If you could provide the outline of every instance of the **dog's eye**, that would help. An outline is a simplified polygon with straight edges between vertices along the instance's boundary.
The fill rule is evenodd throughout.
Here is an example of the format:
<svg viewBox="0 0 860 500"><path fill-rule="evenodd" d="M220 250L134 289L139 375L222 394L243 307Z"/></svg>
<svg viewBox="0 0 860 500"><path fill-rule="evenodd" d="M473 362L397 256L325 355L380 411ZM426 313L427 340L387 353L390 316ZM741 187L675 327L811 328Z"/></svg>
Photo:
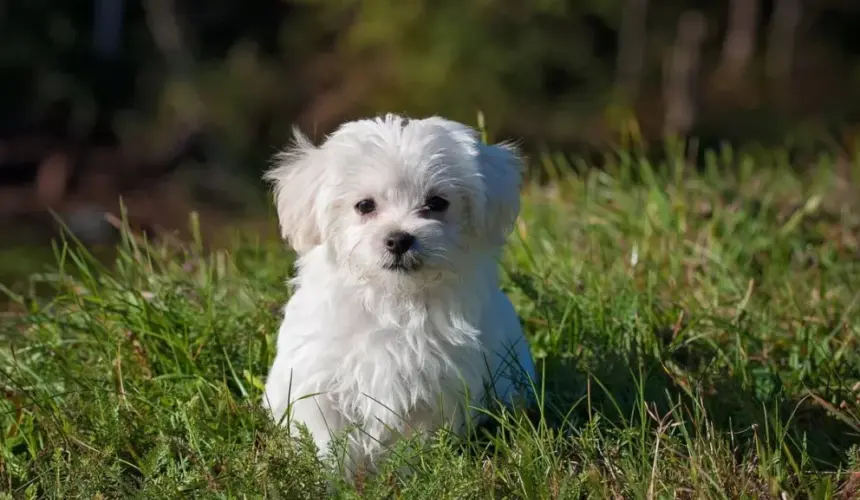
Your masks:
<svg viewBox="0 0 860 500"><path fill-rule="evenodd" d="M425 205L425 209L432 212L443 212L449 207L449 202L445 199L439 196L431 196L426 200Z"/></svg>
<svg viewBox="0 0 860 500"><path fill-rule="evenodd" d="M359 201L355 206L355 208L360 214L365 215L369 214L375 211L376 207L376 204L374 200L369 198Z"/></svg>

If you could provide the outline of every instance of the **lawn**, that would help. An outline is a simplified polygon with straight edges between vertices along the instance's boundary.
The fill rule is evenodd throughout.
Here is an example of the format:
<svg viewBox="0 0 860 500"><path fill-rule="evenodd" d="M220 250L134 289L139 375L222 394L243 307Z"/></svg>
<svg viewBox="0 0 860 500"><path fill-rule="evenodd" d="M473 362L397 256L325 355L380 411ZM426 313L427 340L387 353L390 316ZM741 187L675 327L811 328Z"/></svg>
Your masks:
<svg viewBox="0 0 860 500"><path fill-rule="evenodd" d="M291 272L291 256L280 241L237 232L233 245L209 252L196 241L160 243L151 247L127 233L114 266L106 268L72 243L57 245L55 270L38 278L54 287L50 299L26 296L26 288L12 289L14 306L0 320L0 493L0 498L321 498L330 487L344 498L847 498L860 494L860 169L854 163L827 157L801 161L784 152L734 152L727 149L702 155L701 169L686 168L680 154L656 165L635 154L612 153L603 169L549 154L532 162L549 182L524 186L522 215L503 260L504 288L518 309L542 375L540 405L526 414L499 414L495 425L461 441L439 433L419 458L395 452L377 476L361 478L355 486L343 485L320 469L308 441L292 441L258 409L263 378L272 360L279 310L289 293L284 283Z"/></svg>

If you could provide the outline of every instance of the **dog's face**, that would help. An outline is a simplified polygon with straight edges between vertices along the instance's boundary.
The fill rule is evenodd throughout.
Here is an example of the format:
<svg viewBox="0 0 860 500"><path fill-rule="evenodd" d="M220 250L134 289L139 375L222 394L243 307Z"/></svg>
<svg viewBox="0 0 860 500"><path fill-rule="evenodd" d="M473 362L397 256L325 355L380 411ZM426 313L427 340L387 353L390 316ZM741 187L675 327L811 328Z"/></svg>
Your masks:
<svg viewBox="0 0 860 500"><path fill-rule="evenodd" d="M278 156L278 165L266 175L275 183L276 201L283 235L300 255L323 245L340 270L371 284L429 284L443 276L463 272L464 266L475 265L472 256L495 252L503 243L518 213L521 161L511 148L483 145L476 132L461 124L439 118L412 120L393 115L382 118L349 122L341 127L318 148L297 133L296 147Z"/></svg>

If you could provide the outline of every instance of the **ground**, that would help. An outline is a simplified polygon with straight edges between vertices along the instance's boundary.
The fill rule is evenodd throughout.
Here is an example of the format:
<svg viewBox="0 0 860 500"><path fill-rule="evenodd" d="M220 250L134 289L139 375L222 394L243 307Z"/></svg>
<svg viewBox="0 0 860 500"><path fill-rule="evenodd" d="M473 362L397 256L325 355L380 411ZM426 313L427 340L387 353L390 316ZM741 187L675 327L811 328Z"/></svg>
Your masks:
<svg viewBox="0 0 860 500"><path fill-rule="evenodd" d="M128 233L114 265L105 267L71 242L57 246L55 270L32 278L34 286L9 289L12 305L0 318L0 426L0 498L319 498L329 490L344 498L855 498L860 490L860 303L860 214L855 199L860 191L860 167L843 159L798 160L784 153L721 151L702 155L702 168L686 167L685 154L656 165L633 153L612 153L600 170L555 155L535 159L548 183L529 182L523 191L524 210L503 260L503 286L517 307L542 375L540 404L526 413L498 415L496 425L461 441L440 433L420 457L398 453L376 477L361 478L354 487L338 483L318 466L308 441L291 441L258 407L263 378L272 359L279 309L287 298L292 256L277 239L245 234L220 251L203 250L198 241L166 241L151 247ZM29 290L47 282L54 292L49 300Z"/></svg>

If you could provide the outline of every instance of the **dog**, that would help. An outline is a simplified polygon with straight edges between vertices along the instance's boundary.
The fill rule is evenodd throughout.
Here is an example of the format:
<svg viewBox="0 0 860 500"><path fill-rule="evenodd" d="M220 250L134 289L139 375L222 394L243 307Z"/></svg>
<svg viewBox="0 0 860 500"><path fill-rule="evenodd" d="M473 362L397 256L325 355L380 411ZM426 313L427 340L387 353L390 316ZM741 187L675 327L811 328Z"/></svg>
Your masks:
<svg viewBox="0 0 860 500"><path fill-rule="evenodd" d="M294 145L278 155L265 177L272 183L281 232L297 254L294 292L284 308L273 365L266 379L263 402L273 418L293 428L305 425L323 458L335 456L331 440L343 432L346 471L371 470L398 439L445 428L462 435L486 413L484 409L495 402L510 405L529 397L535 375L532 356L512 304L499 288L498 258L518 216L523 162L514 145L485 145L474 128L440 117L413 119L390 114L344 123L317 147L296 128Z"/></svg>

